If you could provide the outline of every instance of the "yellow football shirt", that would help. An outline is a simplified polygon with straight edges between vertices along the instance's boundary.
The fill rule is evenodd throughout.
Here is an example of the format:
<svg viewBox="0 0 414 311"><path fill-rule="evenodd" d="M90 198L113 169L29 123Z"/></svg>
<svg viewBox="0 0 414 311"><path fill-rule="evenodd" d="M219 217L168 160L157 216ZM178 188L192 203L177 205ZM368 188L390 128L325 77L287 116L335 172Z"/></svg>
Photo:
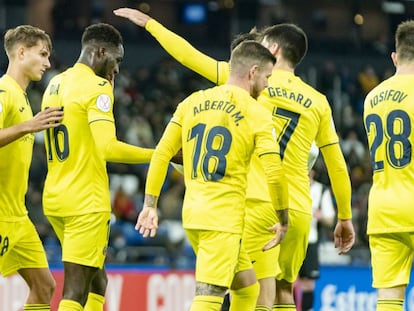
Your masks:
<svg viewBox="0 0 414 311"><path fill-rule="evenodd" d="M312 213L307 161L312 143L314 139L319 148L332 144L337 144L339 140L334 127L330 107L326 97L305 83L291 72L283 70L274 70L269 80L269 85L259 96L258 100L272 115L277 132L285 175L288 180L289 196L289 209L301 211L308 214ZM247 195L249 199L261 200L268 197L267 188L263 186L263 169L255 163L257 159L253 157L252 167L256 168L250 172Z"/></svg>
<svg viewBox="0 0 414 311"><path fill-rule="evenodd" d="M414 108L410 99L414 94L413 86L414 82L414 75L396 75L383 82L368 94L364 103L364 123L368 138L373 174L373 183L369 194L368 207L368 221L367 230L368 234L394 232L414 232L413 204L414 182L414 166L412 149L414 141L414 133L413 129L414 119Z"/></svg>
<svg viewBox="0 0 414 311"><path fill-rule="evenodd" d="M182 146L186 189L183 207L183 226L187 229L214 230L241 234L245 209L245 200L246 178L252 153L254 152L259 156L270 154L276 155L279 151L279 147L275 139L273 123L269 114L250 96L248 92L238 87L229 85L224 85L194 93L178 105L177 109L158 145L152 161L157 162L160 157L165 155L163 168L153 172L155 167L151 161L146 188L146 193L158 196L161 186L160 176L165 176L166 166L170 157Z"/></svg>
<svg viewBox="0 0 414 311"><path fill-rule="evenodd" d="M108 81L96 75L90 68L83 64L77 63L66 71L52 78L44 94L42 105L42 109L59 106L64 107L64 116L61 126L45 131L45 145L48 163L48 173L46 178L43 196L44 211L46 215L59 216L67 216L80 215L95 212L110 212L110 201L108 179L105 161L102 154L98 152L90 127L91 123L104 120L113 123L113 89Z"/></svg>
<svg viewBox="0 0 414 311"><path fill-rule="evenodd" d="M113 91L109 81L96 75L91 68L78 62L71 68L53 78L46 89L43 97L42 108L59 106L64 108L64 116L61 126L45 131L45 144L48 161L48 173L46 179L43 200L46 215L63 216L80 215L95 212L110 211L110 204L108 178L106 170L106 162L117 162L133 164L150 162L153 150L127 144L117 140L113 114Z"/></svg>
<svg viewBox="0 0 414 311"><path fill-rule="evenodd" d="M311 144L314 137L319 148L334 144L338 145L337 148L326 148L326 152L322 149L327 165L336 168L329 172L334 192L338 205L338 216L342 219L351 219L350 196L351 189L348 176L341 171L335 171L339 166L346 170L332 118L329 104L325 96L302 81L292 73L281 70L274 70L269 81L269 86L258 99L259 103L263 103L272 114L276 123L276 129L286 170L289 181L289 207L310 214L311 210L311 200L309 192L308 172L306 166ZM223 61L218 61L202 53L182 38L169 30L151 18L146 25L146 30L152 34L166 51L182 64L217 84L225 83L230 71L229 64ZM258 163L258 158L252 157L252 173L249 177L247 197L253 200L269 200L267 189L264 185L263 170Z"/></svg>
<svg viewBox="0 0 414 311"><path fill-rule="evenodd" d="M27 215L27 210L25 206L25 195L27 191L29 170L33 151L34 135L29 133L9 144L0 148L0 219L3 221L13 221L17 220L23 216ZM17 83L13 78L6 74L0 78L0 128L4 129L31 119L33 115L26 93Z"/></svg>

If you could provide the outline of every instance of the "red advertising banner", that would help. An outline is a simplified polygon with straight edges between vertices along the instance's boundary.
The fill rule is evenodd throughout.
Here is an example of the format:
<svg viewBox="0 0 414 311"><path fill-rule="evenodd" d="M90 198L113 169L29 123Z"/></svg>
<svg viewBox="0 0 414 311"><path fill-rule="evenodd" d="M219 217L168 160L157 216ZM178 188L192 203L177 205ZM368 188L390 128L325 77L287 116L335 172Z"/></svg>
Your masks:
<svg viewBox="0 0 414 311"><path fill-rule="evenodd" d="M194 271L145 270L135 269L111 269L106 272L108 272L108 285L106 293L106 300L104 311L183 311L188 310L194 295L195 287ZM9 311L21 311L29 290L22 278L17 275L6 278L0 277L0 310ZM53 273L57 283L57 287L51 303L51 310L56 311L61 297L63 282L63 270L54 270Z"/></svg>

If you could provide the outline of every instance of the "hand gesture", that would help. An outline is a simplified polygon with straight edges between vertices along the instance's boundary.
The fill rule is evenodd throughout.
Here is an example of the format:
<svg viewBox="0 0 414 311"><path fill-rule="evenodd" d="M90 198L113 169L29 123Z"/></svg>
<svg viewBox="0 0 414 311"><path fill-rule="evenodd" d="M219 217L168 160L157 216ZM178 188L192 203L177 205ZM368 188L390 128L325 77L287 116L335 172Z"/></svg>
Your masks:
<svg viewBox="0 0 414 311"><path fill-rule="evenodd" d="M338 254L340 255L345 253L349 251L351 249L355 242L355 234L353 225L351 220L338 220L338 222L335 228L334 233L334 242L335 248L339 248Z"/></svg>
<svg viewBox="0 0 414 311"><path fill-rule="evenodd" d="M121 8L114 10L113 13L118 16L126 18L138 26L145 28L145 26L149 19L151 19L150 16L146 15L146 14L139 11L139 10L128 8Z"/></svg>
<svg viewBox="0 0 414 311"><path fill-rule="evenodd" d="M144 206L141 212L139 213L137 221L135 228L138 231L144 236L142 237L149 237L147 236L153 237L155 236L158 228L158 217L156 208L152 207L149 207L144 205Z"/></svg>
<svg viewBox="0 0 414 311"><path fill-rule="evenodd" d="M30 120L26 121L26 125L28 128L28 132L38 132L45 129L59 126L61 121L62 121L64 112L63 111L63 107L51 107L53 108L48 108L38 113Z"/></svg>
<svg viewBox="0 0 414 311"><path fill-rule="evenodd" d="M283 226L279 223L276 223L276 224L269 228L269 231L275 234L274 238L273 238L261 249L264 251L268 250L275 247L281 243L287 231L287 226Z"/></svg>

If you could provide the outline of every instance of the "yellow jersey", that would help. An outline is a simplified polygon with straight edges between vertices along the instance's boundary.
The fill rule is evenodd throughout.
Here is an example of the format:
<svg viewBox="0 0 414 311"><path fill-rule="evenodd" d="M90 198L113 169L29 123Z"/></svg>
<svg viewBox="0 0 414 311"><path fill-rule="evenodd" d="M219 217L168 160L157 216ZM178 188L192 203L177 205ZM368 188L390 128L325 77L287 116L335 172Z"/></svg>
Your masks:
<svg viewBox="0 0 414 311"><path fill-rule="evenodd" d="M237 233L242 233L245 206L246 176L248 172L251 155L255 152L259 157L270 154L276 155L279 151L279 147L276 141L272 120L269 114L251 97L247 91L236 86L228 85L223 85L206 90L196 92L179 104L153 156L153 160L158 161L159 156L165 154L163 169L152 172L155 166L151 162L146 189L146 193L158 196L162 180L158 176L165 176L165 166L171 156L182 146L183 155L184 177L186 188L183 206L183 226L187 229L210 230ZM288 206L280 206L281 210Z"/></svg>
<svg viewBox="0 0 414 311"><path fill-rule="evenodd" d="M15 221L28 214L25 204L25 196L27 191L29 171L32 157L34 138L34 133L29 133L5 146L0 147L0 221ZM31 119L33 115L26 93L13 78L6 74L0 78L0 129L7 128Z"/></svg>
<svg viewBox="0 0 414 311"><path fill-rule="evenodd" d="M413 204L414 182L414 168L413 153L414 133L413 129L414 119L414 108L410 96L414 96L413 84L414 80L414 75L395 75L384 81L370 92L367 96L364 103L364 122L368 140L373 173L373 183L369 194L368 207L368 221L367 230L368 234L395 232L414 232Z"/></svg>
<svg viewBox="0 0 414 311"><path fill-rule="evenodd" d="M289 198L289 209L297 210L308 214L312 213L308 167L307 159L314 140L319 148L332 144L337 144L339 140L335 130L330 107L326 97L305 83L291 72L283 70L275 69L269 79L269 85L258 98L258 102L265 107L272 116L275 123L285 175L288 180ZM267 188L263 186L263 169L257 162L257 158L253 157L252 167L256 168L250 171L247 195L248 199L265 200L269 198Z"/></svg>
<svg viewBox="0 0 414 311"><path fill-rule="evenodd" d="M325 96L314 89L292 73L284 70L274 70L269 80L269 87L263 91L258 99L259 103L264 105L272 115L274 120L284 166L289 187L289 208L311 214L312 210L307 166L307 162L313 139L317 145L321 149L327 167L338 208L338 218L343 219L351 219L351 187L346 165L339 144L339 139L336 133L329 104ZM226 82L230 72L229 63L222 61L218 61L199 51L185 40L169 30L156 21L152 19L147 22L145 27L157 40L167 52L179 62L213 82L220 85ZM269 195L263 176L264 170L258 163L258 158L253 156L251 173L248 178L247 199L266 201L270 201Z"/></svg>
<svg viewBox="0 0 414 311"><path fill-rule="evenodd" d="M113 92L112 87L108 81L98 76L86 65L79 63L52 78L45 91L42 103L42 109L59 106L64 108L64 117L61 125L55 128L46 130L44 134L48 165L48 173L46 178L43 196L43 202L45 215L58 216L67 216L80 215L95 212L109 212L111 207L110 202L109 185L106 167L106 162L102 154L98 152L90 127L93 122L100 121L114 122L113 111Z"/></svg>

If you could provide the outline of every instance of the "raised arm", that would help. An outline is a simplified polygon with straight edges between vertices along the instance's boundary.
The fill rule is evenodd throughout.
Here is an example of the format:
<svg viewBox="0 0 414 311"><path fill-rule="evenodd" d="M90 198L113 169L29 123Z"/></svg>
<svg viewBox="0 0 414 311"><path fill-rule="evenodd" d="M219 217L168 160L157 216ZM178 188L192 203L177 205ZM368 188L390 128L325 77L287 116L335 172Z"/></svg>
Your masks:
<svg viewBox="0 0 414 311"><path fill-rule="evenodd" d="M138 26L145 28L160 44L165 50L168 53L180 63L214 83L218 85L223 84L226 82L229 75L229 66L227 62L222 61L218 61L203 53L198 50L187 41L165 27L154 19L138 10L129 8L120 8L113 11L115 15L126 18Z"/></svg>

